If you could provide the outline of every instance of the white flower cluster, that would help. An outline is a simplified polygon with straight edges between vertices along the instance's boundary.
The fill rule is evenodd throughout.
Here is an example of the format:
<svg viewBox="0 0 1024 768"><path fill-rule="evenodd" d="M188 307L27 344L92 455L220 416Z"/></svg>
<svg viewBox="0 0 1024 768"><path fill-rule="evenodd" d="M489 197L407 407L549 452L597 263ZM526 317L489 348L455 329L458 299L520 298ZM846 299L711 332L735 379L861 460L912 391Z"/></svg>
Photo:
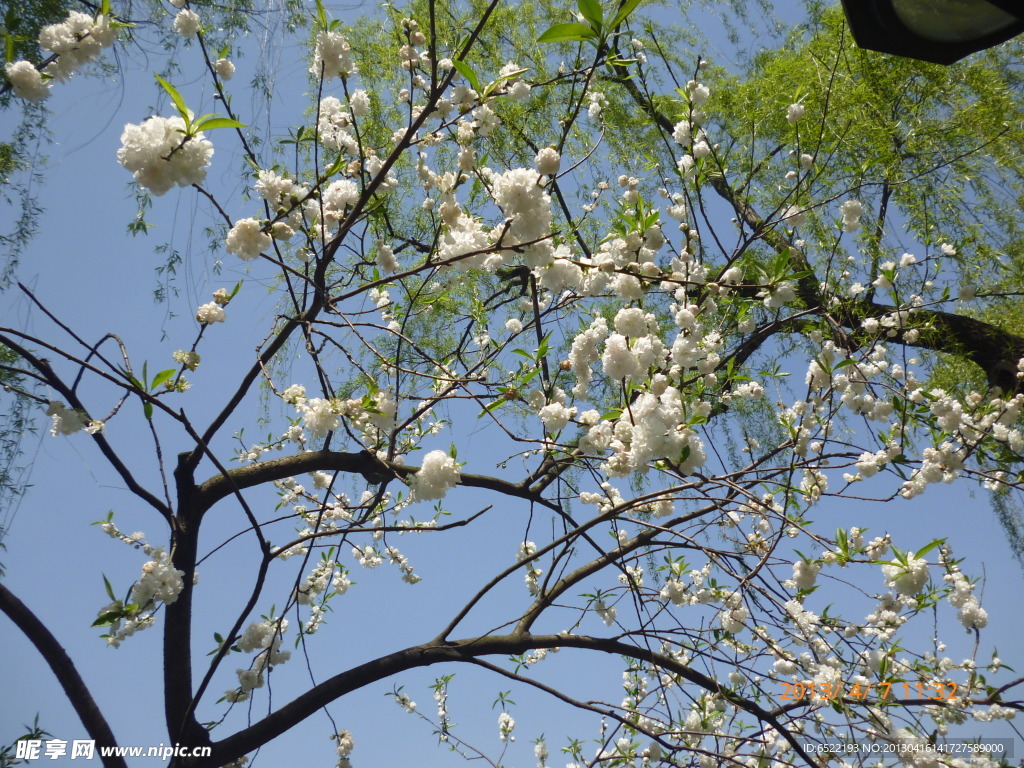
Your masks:
<svg viewBox="0 0 1024 768"><path fill-rule="evenodd" d="M498 719L499 729L499 739L503 742L516 740L512 734L515 727L515 720L506 712L501 712Z"/></svg>
<svg viewBox="0 0 1024 768"><path fill-rule="evenodd" d="M537 565L537 561L535 557L537 551L537 547L535 543L531 541L526 541L521 544L516 556L517 562L525 562L527 567L525 578L525 582L530 595L535 596L540 593L539 579L543 574L543 570Z"/></svg>
<svg viewBox="0 0 1024 768"><path fill-rule="evenodd" d="M803 590L808 590L814 587L817 577L820 572L822 567L821 563L800 560L793 564L793 578L785 583L788 587Z"/></svg>
<svg viewBox="0 0 1024 768"><path fill-rule="evenodd" d="M30 102L39 102L45 100L50 94L51 82L42 75L30 61L21 60L16 62L10 62L5 65L5 73L16 96Z"/></svg>
<svg viewBox="0 0 1024 768"><path fill-rule="evenodd" d="M339 757L337 768L350 768L351 764L349 757L354 749L354 739L350 731L343 730L334 735L337 742L337 746L336 751Z"/></svg>
<svg viewBox="0 0 1024 768"><path fill-rule="evenodd" d="M347 40L339 33L335 31L321 31L316 34L314 57L310 72L315 77L322 77L326 80L337 78L347 78L357 73L358 69L351 55L351 48Z"/></svg>
<svg viewBox="0 0 1024 768"><path fill-rule="evenodd" d="M491 177L491 195L509 222L504 229L495 233L494 237L506 246L511 246L529 243L522 251L525 263L531 267L544 267L550 264L554 255L554 247L550 240L552 220L550 196L544 191L538 171L521 167Z"/></svg>
<svg viewBox="0 0 1024 768"><path fill-rule="evenodd" d="M546 743L542 740L538 740L535 745L534 752L535 757L538 761L538 768L545 768L547 760L549 756L549 751Z"/></svg>
<svg viewBox="0 0 1024 768"><path fill-rule="evenodd" d="M291 657L291 651L279 649L288 625L287 619L282 618L250 623L243 635L234 644L242 652L258 652L249 668L236 670L240 687L226 692L226 699L231 702L240 702L248 699L252 690L262 687L265 682L265 672L274 666L284 663Z"/></svg>
<svg viewBox="0 0 1024 768"><path fill-rule="evenodd" d="M540 150L535 158L535 166L539 174L546 175L556 175L559 171L561 159L559 154L554 148L546 147Z"/></svg>
<svg viewBox="0 0 1024 768"><path fill-rule="evenodd" d="M303 606L313 604L327 589L329 585L332 589L334 594L340 595L346 593L351 585L345 569L341 564L333 560L326 560L317 564L313 569L296 589L294 595L296 602ZM311 630L307 627L306 632L311 634Z"/></svg>
<svg viewBox="0 0 1024 768"><path fill-rule="evenodd" d="M980 605L977 598L973 593L975 587L957 567L953 566L944 579L951 587L948 597L950 604L958 610L958 618L967 630L984 628L988 623L988 614Z"/></svg>
<svg viewBox="0 0 1024 768"><path fill-rule="evenodd" d="M157 603L174 604L184 585L182 578L185 573L174 568L169 554L165 552L163 547L146 547L145 551L153 558L142 566L141 575L132 590L132 602L138 605L141 611L151 610Z"/></svg>
<svg viewBox="0 0 1024 768"><path fill-rule="evenodd" d="M351 156L356 157L359 153L359 144L349 130L353 125L352 117L340 100L332 96L327 96L320 101L318 116L317 132L320 143L327 148L337 150L343 149Z"/></svg>
<svg viewBox="0 0 1024 768"><path fill-rule="evenodd" d="M709 563L699 570L693 570L686 574L682 574L682 569L673 564L671 577L667 579L659 595L664 600L678 606L705 604L710 603L714 598L714 592L704 587L704 583L712 571ZM688 582L683 579L688 578Z"/></svg>
<svg viewBox="0 0 1024 768"><path fill-rule="evenodd" d="M127 170L132 172L137 184L157 196L162 195L176 185L183 187L201 183L204 179L214 151L211 142L200 132L190 136L186 134L185 122L178 116L167 118L153 116L139 125L127 124L121 137L122 146L117 153L118 162Z"/></svg>
<svg viewBox="0 0 1024 768"><path fill-rule="evenodd" d="M235 66L233 62L225 58L220 58L214 63L214 67L217 74L222 81L230 81L235 72Z"/></svg>
<svg viewBox="0 0 1024 768"><path fill-rule="evenodd" d="M162 546L154 547L145 542L145 533L137 532L130 535L122 533L109 517L100 527L108 535L144 552L151 559L142 566L140 578L133 586L128 606L117 599L100 610L98 615L104 618L109 629L105 636L109 646L118 647L124 639L155 624L155 612L160 604L174 604L184 587L184 572L174 568L171 558ZM193 574L193 583L198 583L198 571Z"/></svg>
<svg viewBox="0 0 1024 768"><path fill-rule="evenodd" d="M443 451L437 450L428 453L424 458L420 469L409 480L412 496L415 500L422 501L439 499L444 498L448 490L455 487L459 482L460 478L460 471L454 460Z"/></svg>
<svg viewBox="0 0 1024 768"><path fill-rule="evenodd" d="M598 599L593 604L593 609L606 626L613 626L617 615L617 609L613 606L608 606L603 599Z"/></svg>
<svg viewBox="0 0 1024 768"><path fill-rule="evenodd" d="M863 214L864 209L862 204L859 200L851 199L844 202L840 207L840 211L842 218L843 231L849 233L856 232L860 227L860 220Z"/></svg>
<svg viewBox="0 0 1024 768"><path fill-rule="evenodd" d="M215 302L211 302L202 305L197 309L196 316L196 320L200 323L204 325L215 323L224 322L226 318L226 314L223 308Z"/></svg>
<svg viewBox="0 0 1024 768"><path fill-rule="evenodd" d="M407 557L400 552L397 548L390 546L385 550L392 565L397 565L402 574L402 580L409 584L417 584L423 578L415 574L413 568L409 563Z"/></svg>
<svg viewBox="0 0 1024 768"><path fill-rule="evenodd" d="M411 714L415 713L417 705L408 695L399 690L395 693L394 698L395 702L405 709L407 713Z"/></svg>
<svg viewBox="0 0 1024 768"><path fill-rule="evenodd" d="M741 632L750 616L748 608L742 602L742 594L738 592L733 592L727 596L723 602L724 606L717 616L723 630L733 634Z"/></svg>
<svg viewBox="0 0 1024 768"><path fill-rule="evenodd" d="M396 272L399 268L399 264L395 256L393 249L382 240L378 240L376 244L376 262L384 272Z"/></svg>
<svg viewBox="0 0 1024 768"><path fill-rule="evenodd" d="M198 14L189 9L181 9L176 15L173 24L174 31L180 36L185 37L191 37L199 33L201 29L201 20Z"/></svg>
<svg viewBox="0 0 1024 768"><path fill-rule="evenodd" d="M882 566L882 570L886 580L886 586L896 590L899 594L911 597L919 593L928 579L929 575L928 563L925 559L908 556L905 564L897 561Z"/></svg>
<svg viewBox="0 0 1024 768"><path fill-rule="evenodd" d="M394 426L398 407L393 395L388 390L379 390L373 394L368 407L364 408L363 401L358 399L320 398L308 398L303 385L292 385L282 392L282 399L293 406L302 419L302 426L292 426L284 437L287 441L303 444L309 439L320 439L341 426L343 419L347 418L353 426L361 432L367 443L376 443L385 432Z"/></svg>
<svg viewBox="0 0 1024 768"><path fill-rule="evenodd" d="M647 473L654 459L668 458L676 463L679 472L688 473L702 466L706 459L703 443L687 422L693 416L707 416L706 403L698 406L695 413L688 413L680 389L667 385L667 378L662 374L657 374L651 384L650 391L642 392L618 420L601 420L595 411L582 414L581 421L593 423L580 440L581 449L590 453L613 453L601 467L610 477L624 477L633 472ZM604 362L606 372L610 377L641 376L655 361L664 359L665 351L657 336L645 336L635 339L631 348L625 335L613 334L607 340ZM655 325L651 317L645 321Z"/></svg>
<svg viewBox="0 0 1024 768"><path fill-rule="evenodd" d="M248 261L258 258L264 251L269 250L272 244L272 237L264 231L261 222L253 218L245 218L239 220L233 225L226 238L226 250L230 253L234 254L244 261Z"/></svg>
<svg viewBox="0 0 1024 768"><path fill-rule="evenodd" d="M98 57L103 49L112 45L116 39L116 31L111 28L109 19L101 14L94 18L84 13L72 11L64 22L45 26L40 32L38 40L41 49L52 52L54 59L40 72L29 62L24 60L7 63L4 69L15 95L28 101L39 102L50 96L51 81L66 81L75 72Z"/></svg>
<svg viewBox="0 0 1024 768"><path fill-rule="evenodd" d="M74 434L86 428L90 423L87 416L80 411L67 407L62 401L51 401L45 413L52 418L50 434L53 436Z"/></svg>
<svg viewBox="0 0 1024 768"><path fill-rule="evenodd" d="M232 297L225 289L221 288L213 293L214 301L200 306L196 313L196 320L203 325L224 322L226 318L226 314L223 308L229 304ZM198 365L199 357L193 353L182 353L183 356L180 361L192 370ZM190 365L188 361L192 359L189 355L195 355L194 363ZM179 359L178 353L175 353L175 360Z"/></svg>

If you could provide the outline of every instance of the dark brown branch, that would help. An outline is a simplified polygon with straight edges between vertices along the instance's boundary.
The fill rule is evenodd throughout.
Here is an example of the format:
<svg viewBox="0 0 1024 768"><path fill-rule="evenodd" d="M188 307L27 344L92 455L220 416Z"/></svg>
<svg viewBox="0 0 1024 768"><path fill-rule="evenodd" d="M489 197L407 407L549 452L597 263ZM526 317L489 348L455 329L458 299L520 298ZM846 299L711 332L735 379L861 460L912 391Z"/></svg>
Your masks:
<svg viewBox="0 0 1024 768"><path fill-rule="evenodd" d="M170 520L171 512L161 500L138 482L102 433L98 432L91 437L104 456L131 492L158 511L165 520ZM75 392L65 384L52 368L47 360L38 357L29 350L4 334L0 334L0 342L15 352L37 371L51 387L60 393L68 402L70 406L83 412L89 412Z"/></svg>
<svg viewBox="0 0 1024 768"><path fill-rule="evenodd" d="M369 482L376 483L389 478L410 476L418 471L419 467L403 465L384 461L365 450L355 453L321 450L308 452L240 467L212 477L198 486L193 496L193 510L200 514L239 489L244 489L292 476L317 471L339 471L362 475ZM537 501L537 494L523 484L516 484L490 476L462 473L458 485L491 490L509 496Z"/></svg>
<svg viewBox="0 0 1024 768"><path fill-rule="evenodd" d="M31 642L50 667L89 734L99 747L112 747L118 744L106 720L68 654L53 635L34 613L0 582L0 608ZM106 768L128 768L124 758L119 756L106 756L101 758Z"/></svg>
<svg viewBox="0 0 1024 768"><path fill-rule="evenodd" d="M991 387L1000 387L1005 394L1016 391L1020 385L1017 364L1024 355L1024 337L1003 330L989 323L964 315L923 308L918 310L906 327L918 330L917 338L911 343L900 331L893 340L901 344L966 357L983 369ZM732 208L740 220L750 227L757 236L779 253L788 255L792 267L804 275L798 280L797 294L804 308L813 310L823 307L818 281L805 255L787 238L764 220L742 196L730 186L723 174L710 174L708 178L711 186ZM851 301L829 311L832 318L850 330L859 331L864 317L880 318L895 312L896 308L876 304L870 300L866 301ZM621 82L633 99L663 130L672 131L671 121L654 106L630 80ZM883 196L883 217L890 189L886 183Z"/></svg>
<svg viewBox="0 0 1024 768"><path fill-rule="evenodd" d="M489 656L516 656L534 650L548 648L574 648L633 658L656 665L711 692L719 694L735 706L777 729L811 768L818 768L811 758L804 756L796 737L773 714L751 701L738 696L713 679L672 658L618 640L576 635L533 635L522 633L472 638L440 644L430 643L411 647L375 659L338 674L319 684L261 720L214 745L212 758L181 763L190 766L219 766L256 749L282 734L328 703L358 689L411 669L453 662L472 662L477 658Z"/></svg>
<svg viewBox="0 0 1024 768"><path fill-rule="evenodd" d="M922 308L914 311L903 324L903 328L892 340L901 344L964 357L978 365L985 373L990 386L999 388L1005 393L1013 393L1020 387L1017 364L1024 355L1024 337L1011 333L991 324L969 316L932 309ZM838 311L832 310L830 314L848 328L859 331L863 317L882 318L897 312L895 307L861 301L843 303ZM919 331L913 343L906 340L905 332L912 329Z"/></svg>

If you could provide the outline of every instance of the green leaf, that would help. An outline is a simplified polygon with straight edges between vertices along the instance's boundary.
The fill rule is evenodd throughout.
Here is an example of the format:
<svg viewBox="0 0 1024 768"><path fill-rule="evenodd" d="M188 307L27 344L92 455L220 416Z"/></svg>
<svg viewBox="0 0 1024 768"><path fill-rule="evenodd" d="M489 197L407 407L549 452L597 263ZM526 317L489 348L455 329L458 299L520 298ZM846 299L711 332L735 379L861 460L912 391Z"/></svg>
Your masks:
<svg viewBox="0 0 1024 768"><path fill-rule="evenodd" d="M945 542L945 539L936 539L921 549L916 553L915 557L919 559L939 546Z"/></svg>
<svg viewBox="0 0 1024 768"><path fill-rule="evenodd" d="M151 402L145 401L143 404L145 418L148 420L151 420L153 415L153 406Z"/></svg>
<svg viewBox="0 0 1024 768"><path fill-rule="evenodd" d="M609 26L610 29L615 29L639 6L642 0L626 0L613 18Z"/></svg>
<svg viewBox="0 0 1024 768"><path fill-rule="evenodd" d="M481 99L484 100L502 83L511 79L517 78L522 74L529 70L526 68L519 68L519 69L502 76L491 82L486 86L481 94Z"/></svg>
<svg viewBox="0 0 1024 768"><path fill-rule="evenodd" d="M479 79L475 72L465 61L455 60L453 64L456 70L469 82L473 89L479 92L480 90Z"/></svg>
<svg viewBox="0 0 1024 768"><path fill-rule="evenodd" d="M477 418L479 418L491 411L495 410L508 401L503 398L498 398L485 406L484 410L479 413Z"/></svg>
<svg viewBox="0 0 1024 768"><path fill-rule="evenodd" d="M115 610L101 614L91 625L93 627L100 627L112 625L117 620L121 618L123 614L121 610Z"/></svg>
<svg viewBox="0 0 1024 768"><path fill-rule="evenodd" d="M538 38L538 43L548 43L566 41L584 41L596 39L599 36L589 27L583 24L572 22L574 23L561 23L553 25Z"/></svg>
<svg viewBox="0 0 1024 768"><path fill-rule="evenodd" d="M603 10L599 0L577 0L577 6L583 18L590 22L591 29L600 30L603 22Z"/></svg>
<svg viewBox="0 0 1024 768"><path fill-rule="evenodd" d="M182 118L186 124L186 128L189 128L191 122L188 109L182 96L175 87L158 75L154 76L167 93Z"/></svg>
<svg viewBox="0 0 1024 768"><path fill-rule="evenodd" d="M202 118L194 126L194 131L211 130L222 128L243 128L247 126L243 123L226 117L211 116Z"/></svg>
<svg viewBox="0 0 1024 768"><path fill-rule="evenodd" d="M339 173L342 168L347 165L347 157L343 154L339 154L334 163L325 171L324 176L325 179L329 178Z"/></svg>
<svg viewBox="0 0 1024 768"><path fill-rule="evenodd" d="M328 20L324 6L321 0L316 0L316 17L319 27L325 31L328 27Z"/></svg>
<svg viewBox="0 0 1024 768"><path fill-rule="evenodd" d="M110 582L104 574L102 576L107 594L110 597L111 601L116 601L116 597L113 591L112 586Z"/></svg>
<svg viewBox="0 0 1024 768"><path fill-rule="evenodd" d="M176 369L168 369L160 372L155 375L151 384L150 389L151 391L155 391L159 386L173 377L176 373Z"/></svg>

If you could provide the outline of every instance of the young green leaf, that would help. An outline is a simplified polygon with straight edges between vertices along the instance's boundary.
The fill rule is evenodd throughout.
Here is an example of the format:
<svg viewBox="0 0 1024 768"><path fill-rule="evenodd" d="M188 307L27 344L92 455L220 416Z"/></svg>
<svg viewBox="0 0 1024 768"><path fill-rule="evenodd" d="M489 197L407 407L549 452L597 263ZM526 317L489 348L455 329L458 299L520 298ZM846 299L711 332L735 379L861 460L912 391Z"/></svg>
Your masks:
<svg viewBox="0 0 1024 768"><path fill-rule="evenodd" d="M90 625L93 627L100 627L112 625L117 620L121 618L124 613L120 610L114 610L102 614Z"/></svg>
<svg viewBox="0 0 1024 768"><path fill-rule="evenodd" d="M206 130L212 130L220 128L245 128L245 124L233 119L210 115L212 116L205 116L195 123L194 128L195 132Z"/></svg>
<svg viewBox="0 0 1024 768"><path fill-rule="evenodd" d="M111 601L117 601L111 584L107 577L104 575L102 576L104 583L105 589Z"/></svg>
<svg viewBox="0 0 1024 768"><path fill-rule="evenodd" d="M589 23L591 28L600 32L603 22L603 10L599 0L577 0L577 6L582 17Z"/></svg>
<svg viewBox="0 0 1024 768"><path fill-rule="evenodd" d="M561 23L553 25L538 38L538 43L548 43L568 41L585 41L597 39L598 35L594 30L587 26L579 23L571 22L569 23Z"/></svg>
<svg viewBox="0 0 1024 768"><path fill-rule="evenodd" d="M610 23L609 28L613 30L629 17L632 13L640 4L643 0L626 0L619 9Z"/></svg>
<svg viewBox="0 0 1024 768"><path fill-rule="evenodd" d="M915 558L919 559L924 557L927 554L944 543L946 539L937 539L934 540L924 547L917 551Z"/></svg>
<svg viewBox="0 0 1024 768"><path fill-rule="evenodd" d="M480 90L479 80L474 70L464 61L454 59L453 64L456 70L469 82L473 89L479 92Z"/></svg>
<svg viewBox="0 0 1024 768"><path fill-rule="evenodd" d="M186 122L186 127L190 127L191 118L187 107L183 98L179 92L175 87L158 75L154 76L167 93L182 118Z"/></svg>
<svg viewBox="0 0 1024 768"><path fill-rule="evenodd" d="M155 391L160 385L169 380L175 375L177 369L167 369L155 374L154 378L150 386L150 391Z"/></svg>

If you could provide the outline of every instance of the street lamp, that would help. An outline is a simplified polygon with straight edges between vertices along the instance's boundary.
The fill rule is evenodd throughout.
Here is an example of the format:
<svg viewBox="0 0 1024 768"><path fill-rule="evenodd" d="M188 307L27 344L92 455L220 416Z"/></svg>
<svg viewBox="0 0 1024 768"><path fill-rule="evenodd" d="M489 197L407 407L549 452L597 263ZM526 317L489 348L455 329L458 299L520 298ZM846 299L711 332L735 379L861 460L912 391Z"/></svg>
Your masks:
<svg viewBox="0 0 1024 768"><path fill-rule="evenodd" d="M941 64L950 64L972 53L996 45L1024 32L1024 3L1019 0L841 0L853 36L858 47Z"/></svg>

